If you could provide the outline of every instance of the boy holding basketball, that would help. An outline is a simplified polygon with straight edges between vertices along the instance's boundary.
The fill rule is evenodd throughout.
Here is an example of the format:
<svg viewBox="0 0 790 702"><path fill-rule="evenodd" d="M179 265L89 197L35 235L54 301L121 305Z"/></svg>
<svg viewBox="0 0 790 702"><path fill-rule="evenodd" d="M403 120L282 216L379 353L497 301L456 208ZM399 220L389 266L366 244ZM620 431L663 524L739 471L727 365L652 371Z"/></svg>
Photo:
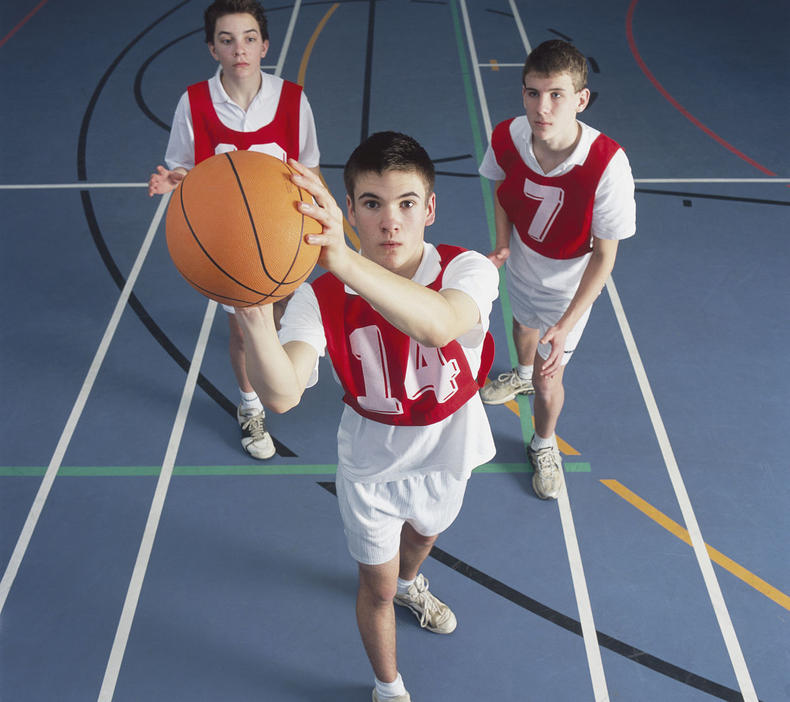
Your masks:
<svg viewBox="0 0 790 702"><path fill-rule="evenodd" d="M422 147L406 135L386 132L372 135L353 152L344 170L348 219L357 229L361 244L359 254L345 244L341 210L318 178L298 163L294 183L312 193L316 204L300 204L300 210L323 225L323 233L306 237L308 242L322 246L319 263L329 272L297 290L283 318L279 338L270 306L236 310L244 335L250 379L271 408L281 413L298 404L306 387L315 382L318 358L327 350L335 372L345 391L345 406L338 432L337 495L350 553L358 563L357 623L375 675L374 702L407 702L411 699L397 670L394 602L412 610L425 628L437 633L452 633L457 623L451 609L428 591L428 581L419 571L438 535L452 523L460 509L470 471L494 457L493 439L477 389L491 362L486 342L489 312L497 293L498 277L494 265L479 253L424 242L424 230L435 218L434 166Z"/></svg>
<svg viewBox="0 0 790 702"><path fill-rule="evenodd" d="M204 12L204 29L209 52L220 65L212 78L189 87L177 105L165 158L168 168L159 165L149 180L149 195L171 192L195 164L215 154L244 149L266 153L282 160L295 158L318 173L319 155L314 120L309 103L300 86L265 73L259 67L270 46L264 7L254 0L216 0ZM249 455L259 459L269 459L275 452L274 444L265 427L265 415L262 404L247 377L242 334L231 307L222 305L228 314L230 332L229 349L231 364L240 389L241 402L237 410L237 419L242 431L242 447Z"/></svg>
<svg viewBox="0 0 790 702"><path fill-rule="evenodd" d="M613 268L619 240L635 234L634 185L627 157L616 142L576 119L589 103L586 58L568 42L553 40L544 42L528 55L522 73L522 96L526 114L500 123L493 131L490 144L479 170L482 175L496 182L497 197L495 201L496 245L489 257L498 268L506 264L508 290L513 312L513 334L519 365L482 389L483 402L501 405L518 395L535 393L534 410L535 432L526 452L534 470L532 483L536 494L543 499L556 499L562 489L562 464L554 432L564 402L563 371L579 341L594 302Z"/></svg>

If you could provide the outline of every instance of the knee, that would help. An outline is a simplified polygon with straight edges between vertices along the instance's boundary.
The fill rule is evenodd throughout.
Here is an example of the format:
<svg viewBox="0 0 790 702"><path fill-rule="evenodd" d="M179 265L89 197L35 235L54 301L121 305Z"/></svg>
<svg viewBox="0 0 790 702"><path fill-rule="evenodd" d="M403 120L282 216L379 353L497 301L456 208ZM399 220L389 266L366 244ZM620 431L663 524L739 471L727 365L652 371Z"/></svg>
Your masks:
<svg viewBox="0 0 790 702"><path fill-rule="evenodd" d="M405 540L417 548L428 548L432 547L436 540L438 535L429 536L425 536L416 531L413 527L406 523L403 528L401 536Z"/></svg>
<svg viewBox="0 0 790 702"><path fill-rule="evenodd" d="M385 607L391 605L397 591L397 577L382 577L380 573L374 572L369 572L362 566L359 573L359 598L374 607Z"/></svg>
<svg viewBox="0 0 790 702"><path fill-rule="evenodd" d="M532 380L536 396L543 398L550 398L555 394L562 391L562 381L557 375L552 378L540 375L536 367Z"/></svg>
<svg viewBox="0 0 790 702"><path fill-rule="evenodd" d="M359 590L358 594L359 598L373 607L378 608L383 608L391 606L397 591L397 581L391 583L373 582L360 577Z"/></svg>

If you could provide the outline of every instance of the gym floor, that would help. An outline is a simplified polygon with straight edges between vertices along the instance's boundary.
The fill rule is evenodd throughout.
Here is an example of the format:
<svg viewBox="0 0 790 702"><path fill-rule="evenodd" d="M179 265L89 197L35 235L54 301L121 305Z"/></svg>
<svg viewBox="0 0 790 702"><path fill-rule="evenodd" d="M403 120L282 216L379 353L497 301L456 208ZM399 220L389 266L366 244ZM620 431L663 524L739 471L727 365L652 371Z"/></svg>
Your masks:
<svg viewBox="0 0 790 702"><path fill-rule="evenodd" d="M555 36L570 39L589 57L593 102L582 118L623 144L637 181L637 235L621 244L617 263L566 375L567 400L559 425L567 490L558 502L542 502L532 494L524 450L532 432L529 400L489 408L498 456L473 474L461 514L423 568L434 592L453 607L460 624L451 637L424 633L410 614L398 611L399 665L415 702L512 700L516 702L790 700L790 480L788 468L790 257L788 99L790 7L786 2L614 0L607 2L504 0L364 0L285 2L268 7L271 47L264 69L303 84L316 116L324 177L342 200L341 165L362 136L392 128L418 138L437 163L437 219L427 238L489 252L493 238L492 190L476 173L493 124L521 112L520 69L528 48ZM238 392L228 363L225 315L186 285L167 258L163 220L168 198L147 198L145 182L164 154L172 112L186 85L211 76L215 66L201 38L204 2L5 0L0 9L0 114L6 136L0 160L2 260L0 510L0 701L211 702L369 701L372 677L354 622L356 567L347 552L333 492L340 391L327 369L298 409L267 419L279 453L260 463L241 453L234 411ZM505 286L490 323L498 348L492 375L513 365Z"/></svg>

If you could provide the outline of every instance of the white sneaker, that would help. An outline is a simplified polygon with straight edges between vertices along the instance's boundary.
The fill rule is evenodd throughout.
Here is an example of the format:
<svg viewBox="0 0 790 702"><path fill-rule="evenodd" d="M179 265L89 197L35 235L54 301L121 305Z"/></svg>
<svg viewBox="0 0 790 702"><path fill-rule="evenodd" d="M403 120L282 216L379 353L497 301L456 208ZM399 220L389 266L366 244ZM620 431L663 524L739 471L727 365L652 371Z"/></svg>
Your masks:
<svg viewBox="0 0 790 702"><path fill-rule="evenodd" d="M519 394L534 394L534 388L531 379L524 379L520 378L516 369L510 371L499 375L496 380L490 382L483 387L480 391L480 395L483 402L487 404L503 404L513 399Z"/></svg>
<svg viewBox="0 0 790 702"><path fill-rule="evenodd" d="M538 497L542 499L556 499L562 490L562 462L558 448L552 446L534 451L530 444L527 448L528 459L534 470L532 481L533 489Z"/></svg>
<svg viewBox="0 0 790 702"><path fill-rule="evenodd" d="M241 444L245 452L257 459L267 459L275 455L275 448L272 439L265 426L265 416L263 411L256 409L242 409L241 404L237 409L237 420L242 430Z"/></svg>
<svg viewBox="0 0 790 702"><path fill-rule="evenodd" d="M373 689L372 698L373 702L411 702L411 697L407 691L404 695L400 695L393 697L380 697L377 693L376 688Z"/></svg>
<svg viewBox="0 0 790 702"><path fill-rule="evenodd" d="M435 633L448 634L455 630L457 623L455 616L449 607L428 591L429 581L420 573L417 577L409 587L406 593L396 594L394 600L395 604L409 608L420 621L420 626Z"/></svg>

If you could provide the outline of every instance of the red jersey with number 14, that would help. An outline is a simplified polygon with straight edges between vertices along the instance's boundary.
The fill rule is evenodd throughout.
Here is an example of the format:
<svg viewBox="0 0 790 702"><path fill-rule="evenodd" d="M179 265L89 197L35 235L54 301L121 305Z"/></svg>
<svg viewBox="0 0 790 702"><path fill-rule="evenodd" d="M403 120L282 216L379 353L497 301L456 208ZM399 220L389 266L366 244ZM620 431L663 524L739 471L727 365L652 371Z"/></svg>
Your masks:
<svg viewBox="0 0 790 702"><path fill-rule="evenodd" d="M450 416L475 395L485 380L493 359L493 341L490 334L486 334L480 368L476 376L472 374L463 348L456 340L441 348L425 347L392 325L360 296L346 293L343 283L330 273L325 273L311 284L319 305L330 358L336 373L345 391L344 402L362 416L381 423L393 425L424 426L438 422ZM459 247L440 245L441 271L435 280L426 287L437 291L441 289L443 275L448 263L465 250Z"/></svg>
<svg viewBox="0 0 790 702"><path fill-rule="evenodd" d="M287 81L283 83L275 116L270 123L253 132L241 132L232 129L223 124L217 115L212 102L208 80L187 87L194 134L196 164L214 155L216 147L220 144L230 144L238 150L247 150L256 145L277 144L288 158L299 159L299 119L302 88L298 85Z"/></svg>
<svg viewBox="0 0 790 702"><path fill-rule="evenodd" d="M591 223L596 191L602 175L614 155L620 148L616 142L600 133L593 142L583 164L578 164L562 175L550 177L538 174L526 165L512 139L510 131L511 119L497 125L492 134L491 145L498 163L506 175L497 192L497 196L510 221L514 224L521 240L530 248L543 256L554 259L567 259L579 257L592 251Z"/></svg>

